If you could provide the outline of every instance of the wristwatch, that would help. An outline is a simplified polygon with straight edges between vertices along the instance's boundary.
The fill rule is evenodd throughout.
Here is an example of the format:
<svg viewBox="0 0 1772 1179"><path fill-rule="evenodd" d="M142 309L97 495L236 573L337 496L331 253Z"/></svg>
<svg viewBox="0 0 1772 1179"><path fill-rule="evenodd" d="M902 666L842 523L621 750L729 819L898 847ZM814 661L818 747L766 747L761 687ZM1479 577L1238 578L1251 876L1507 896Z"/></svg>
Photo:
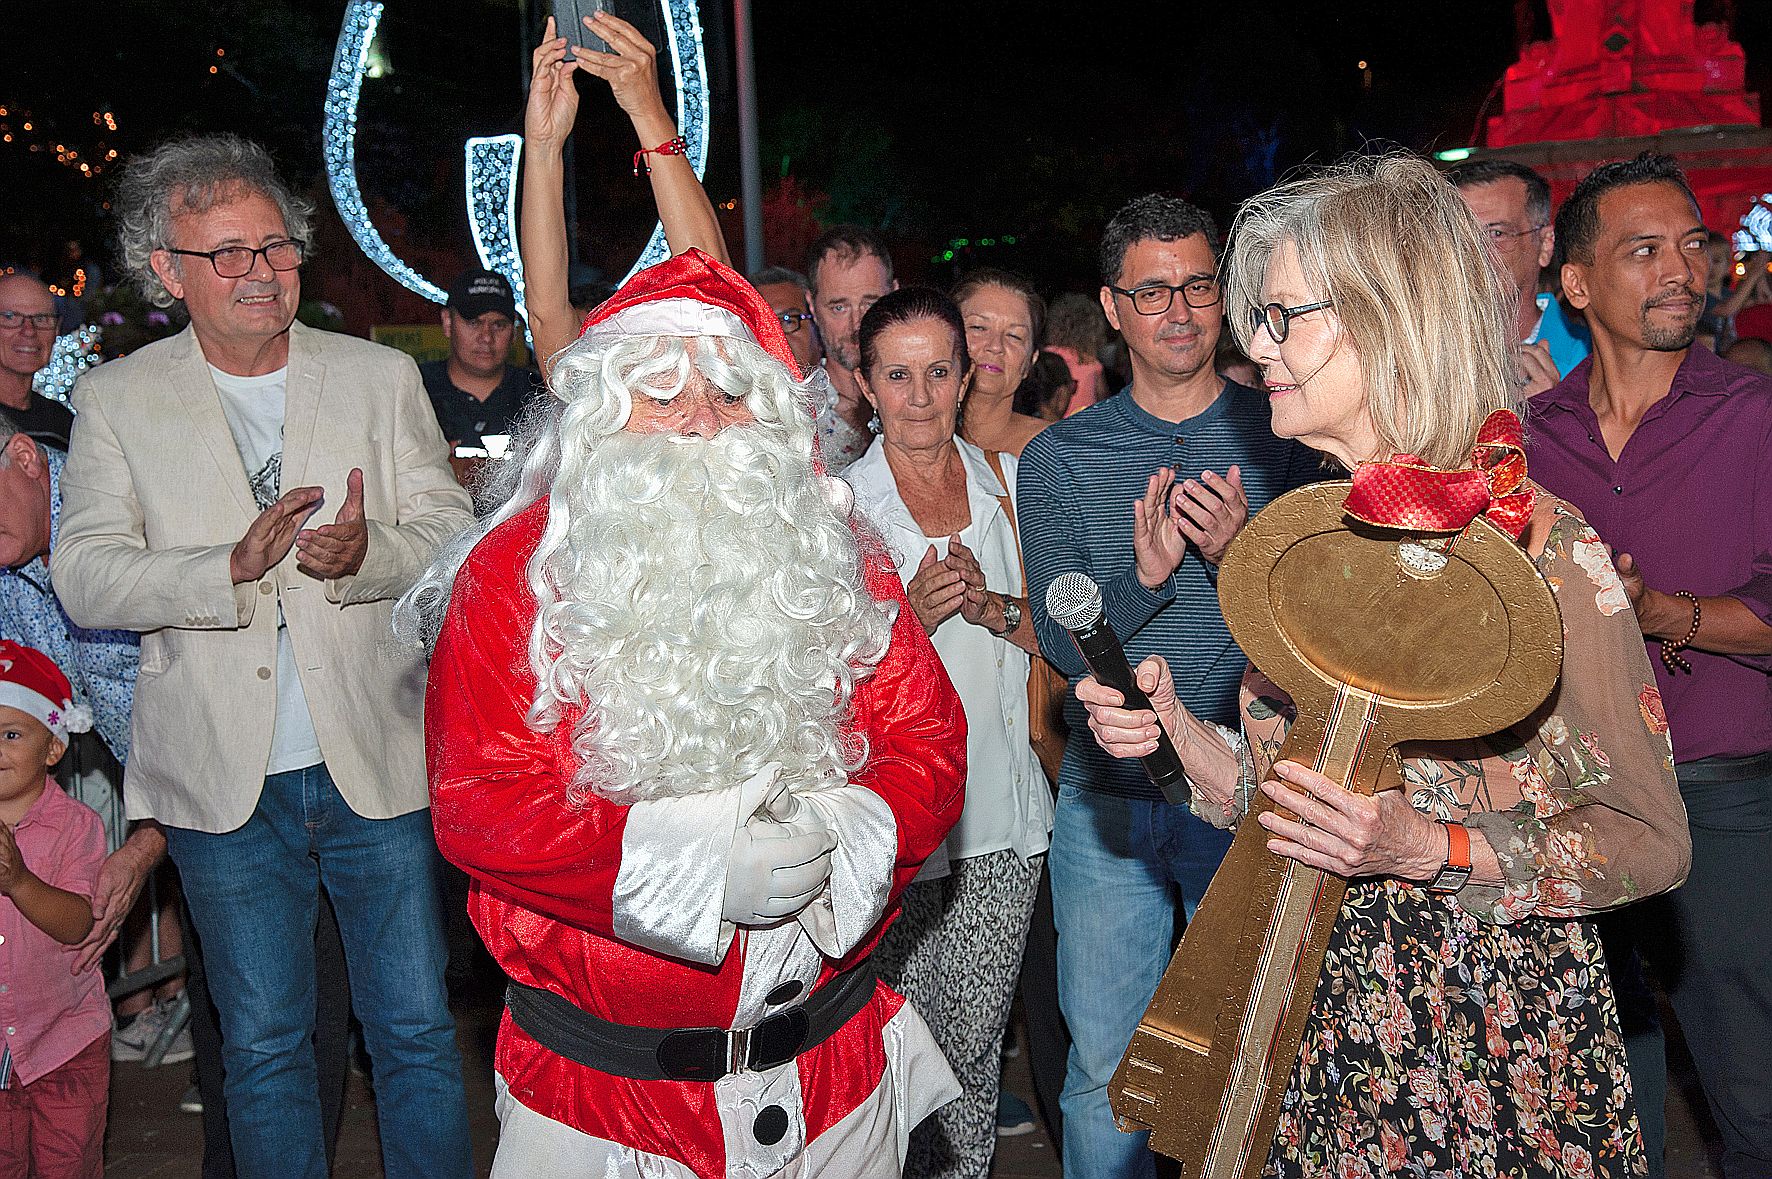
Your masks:
<svg viewBox="0 0 1772 1179"><path fill-rule="evenodd" d="M1472 870L1470 835L1467 828L1462 824L1455 822L1443 822L1449 840L1446 860L1440 871L1427 885L1429 891L1441 894L1453 894L1461 890L1469 880Z"/></svg>
<svg viewBox="0 0 1772 1179"><path fill-rule="evenodd" d="M1004 596L1003 601L1004 628L1001 634L1006 636L1016 631L1021 624L1023 616L1022 608L1011 598Z"/></svg>

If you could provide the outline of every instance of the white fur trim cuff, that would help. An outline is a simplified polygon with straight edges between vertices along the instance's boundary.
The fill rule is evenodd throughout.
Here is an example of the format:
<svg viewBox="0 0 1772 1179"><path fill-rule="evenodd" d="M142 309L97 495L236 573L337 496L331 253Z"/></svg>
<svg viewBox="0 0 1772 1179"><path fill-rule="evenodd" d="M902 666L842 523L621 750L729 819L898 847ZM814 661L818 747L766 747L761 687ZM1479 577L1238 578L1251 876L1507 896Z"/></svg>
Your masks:
<svg viewBox="0 0 1772 1179"><path fill-rule="evenodd" d="M755 345L759 342L752 331L739 317L724 309L687 298L650 300L625 309L589 327L580 339L582 343L594 349L604 348L624 338L656 336L733 338Z"/></svg>

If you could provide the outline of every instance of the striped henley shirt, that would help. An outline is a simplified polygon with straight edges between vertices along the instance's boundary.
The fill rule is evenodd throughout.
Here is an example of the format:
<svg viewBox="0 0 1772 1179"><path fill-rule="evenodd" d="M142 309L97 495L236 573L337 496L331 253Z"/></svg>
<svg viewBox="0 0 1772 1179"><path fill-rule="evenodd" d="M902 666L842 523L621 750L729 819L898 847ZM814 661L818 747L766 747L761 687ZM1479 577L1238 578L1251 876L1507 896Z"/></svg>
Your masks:
<svg viewBox="0 0 1772 1179"><path fill-rule="evenodd" d="M1032 617L1042 651L1075 684L1086 672L1069 634L1046 616L1046 589L1061 572L1084 571L1102 587L1106 616L1133 666L1152 653L1168 659L1181 700L1197 717L1236 726L1239 687L1247 661L1232 639L1220 611L1215 572L1191 545L1176 572L1155 591L1138 583L1133 545L1134 502L1143 497L1149 477L1164 465L1175 467L1179 482L1238 465L1252 516L1276 496L1322 477L1319 455L1299 443L1272 435L1268 400L1261 392L1227 381L1218 398L1200 414L1175 424L1140 409L1128 389L1040 432L1022 452L1016 490L1017 515L1023 544ZM1161 799L1136 761L1111 759L1090 736L1084 710L1073 694L1065 701L1065 716L1071 731L1059 783L1130 798Z"/></svg>

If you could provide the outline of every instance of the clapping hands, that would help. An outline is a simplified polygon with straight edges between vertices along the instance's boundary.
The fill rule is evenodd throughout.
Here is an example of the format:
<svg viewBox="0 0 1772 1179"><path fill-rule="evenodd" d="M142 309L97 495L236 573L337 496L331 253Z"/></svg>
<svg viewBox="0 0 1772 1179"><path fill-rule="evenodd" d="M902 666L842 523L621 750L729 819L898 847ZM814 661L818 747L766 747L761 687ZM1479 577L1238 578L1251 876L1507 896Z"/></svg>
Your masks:
<svg viewBox="0 0 1772 1179"><path fill-rule="evenodd" d="M1166 466L1150 476L1145 496L1134 502L1134 547L1139 581L1148 589L1157 588L1178 569L1190 541L1213 566L1220 562L1234 537L1247 520L1249 504L1240 480L1240 467L1233 465L1223 477L1206 470L1198 481L1190 479L1177 484L1175 470Z"/></svg>
<svg viewBox="0 0 1772 1179"><path fill-rule="evenodd" d="M950 538L947 558L938 558L935 545L929 547L906 587L910 603L926 633L932 634L941 624L957 613L968 623L992 629L991 622L1001 620L1002 608L999 596L986 588L984 574L976 556L955 534Z"/></svg>

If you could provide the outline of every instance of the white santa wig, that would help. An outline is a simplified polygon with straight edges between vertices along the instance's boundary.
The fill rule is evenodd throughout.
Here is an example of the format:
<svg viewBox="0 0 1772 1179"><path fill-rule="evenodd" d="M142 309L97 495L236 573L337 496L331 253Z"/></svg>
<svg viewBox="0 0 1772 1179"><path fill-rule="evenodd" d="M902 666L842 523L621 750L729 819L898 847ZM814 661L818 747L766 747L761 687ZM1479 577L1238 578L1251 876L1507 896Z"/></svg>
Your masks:
<svg viewBox="0 0 1772 1179"><path fill-rule="evenodd" d="M525 575L538 606L526 654L537 683L528 723L543 732L569 720L579 765L570 791L575 802L593 794L619 802L693 793L745 780L773 761L794 790L842 783L863 764L868 751L846 728L852 690L885 655L893 614L869 595L863 580L864 552L880 542L851 516L848 487L815 468L811 405L823 403L822 372L803 382L755 342L735 316L685 300L666 300L648 306L691 334L646 334L629 314L587 333L556 358L550 381L559 403L536 408L520 427L509 474L480 493L499 502L485 521L448 547L397 607L397 625L407 637L435 636L460 563L480 538L545 495L549 518ZM747 405L757 424L728 427L710 438L624 432L635 395L668 401L701 381Z"/></svg>

